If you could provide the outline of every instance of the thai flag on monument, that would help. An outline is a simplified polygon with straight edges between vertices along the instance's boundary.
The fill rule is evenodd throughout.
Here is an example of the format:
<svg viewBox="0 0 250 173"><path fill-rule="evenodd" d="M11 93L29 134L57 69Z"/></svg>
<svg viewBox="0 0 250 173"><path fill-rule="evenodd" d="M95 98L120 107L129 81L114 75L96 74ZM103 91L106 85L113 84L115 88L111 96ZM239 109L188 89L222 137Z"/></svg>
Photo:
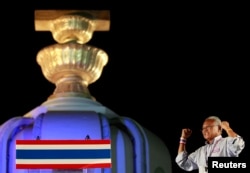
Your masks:
<svg viewBox="0 0 250 173"><path fill-rule="evenodd" d="M103 140L16 140L16 169L76 169L99 168L111 168L111 140Z"/></svg>

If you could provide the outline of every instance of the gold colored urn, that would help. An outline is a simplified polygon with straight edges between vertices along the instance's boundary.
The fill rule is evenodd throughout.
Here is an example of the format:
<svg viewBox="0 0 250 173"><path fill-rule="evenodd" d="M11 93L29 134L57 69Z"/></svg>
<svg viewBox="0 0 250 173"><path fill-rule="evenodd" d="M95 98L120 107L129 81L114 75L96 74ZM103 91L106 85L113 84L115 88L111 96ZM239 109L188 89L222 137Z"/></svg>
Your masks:
<svg viewBox="0 0 250 173"><path fill-rule="evenodd" d="M85 44L87 42L91 39L94 31L109 30L109 15L108 11L85 11L69 10L71 11L63 10L59 11L47 10L39 10L35 12L36 18L35 22L36 30L41 31L51 31L53 37L57 42L57 44L48 46L40 50L37 55L37 63L41 66L42 72L45 78L56 85L54 92L49 98L74 96L85 97L93 99L88 89L88 85L96 81L100 76L104 67L108 61L108 56L106 52L96 47Z"/></svg>

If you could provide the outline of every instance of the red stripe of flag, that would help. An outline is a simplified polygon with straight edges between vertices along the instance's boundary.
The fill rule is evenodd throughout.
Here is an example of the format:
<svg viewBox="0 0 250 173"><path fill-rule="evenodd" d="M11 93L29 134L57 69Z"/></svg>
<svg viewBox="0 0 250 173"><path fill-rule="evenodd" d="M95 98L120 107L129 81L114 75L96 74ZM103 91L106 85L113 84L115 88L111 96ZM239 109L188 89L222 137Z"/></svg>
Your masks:
<svg viewBox="0 0 250 173"><path fill-rule="evenodd" d="M49 145L54 144L58 145L62 144L62 145L66 144L66 145L83 144L109 144L112 142L109 140L16 140L16 145L21 144L26 145L24 144L30 145L28 144L37 145L35 144L39 145L41 144L43 145L47 145L45 144Z"/></svg>
<svg viewBox="0 0 250 173"><path fill-rule="evenodd" d="M100 163L95 164L18 164L16 165L16 169L79 169L96 168L111 168L111 163Z"/></svg>

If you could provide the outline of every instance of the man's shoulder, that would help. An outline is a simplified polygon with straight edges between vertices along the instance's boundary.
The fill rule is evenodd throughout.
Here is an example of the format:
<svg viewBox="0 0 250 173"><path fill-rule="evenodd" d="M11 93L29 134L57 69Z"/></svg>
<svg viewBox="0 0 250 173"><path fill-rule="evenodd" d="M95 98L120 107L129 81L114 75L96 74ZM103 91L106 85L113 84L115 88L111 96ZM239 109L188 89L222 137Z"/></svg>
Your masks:
<svg viewBox="0 0 250 173"><path fill-rule="evenodd" d="M201 146L195 150L198 152L200 152L206 150L206 148L208 144L204 144L206 145Z"/></svg>
<svg viewBox="0 0 250 173"><path fill-rule="evenodd" d="M237 141L235 140L242 141L243 140L241 136L238 135L234 137L227 136L222 138L221 142L230 142L228 143L232 142Z"/></svg>

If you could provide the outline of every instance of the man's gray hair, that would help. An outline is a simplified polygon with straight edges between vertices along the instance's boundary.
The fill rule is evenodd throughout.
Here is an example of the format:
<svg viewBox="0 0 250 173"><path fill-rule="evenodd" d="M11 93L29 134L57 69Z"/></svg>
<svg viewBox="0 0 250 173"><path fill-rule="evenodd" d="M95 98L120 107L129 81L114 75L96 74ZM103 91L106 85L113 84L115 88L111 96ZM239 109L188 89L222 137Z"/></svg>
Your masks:
<svg viewBox="0 0 250 173"><path fill-rule="evenodd" d="M213 120L217 123L216 124L220 126L221 125L221 121L219 117L215 116L210 116L205 119L207 120Z"/></svg>

